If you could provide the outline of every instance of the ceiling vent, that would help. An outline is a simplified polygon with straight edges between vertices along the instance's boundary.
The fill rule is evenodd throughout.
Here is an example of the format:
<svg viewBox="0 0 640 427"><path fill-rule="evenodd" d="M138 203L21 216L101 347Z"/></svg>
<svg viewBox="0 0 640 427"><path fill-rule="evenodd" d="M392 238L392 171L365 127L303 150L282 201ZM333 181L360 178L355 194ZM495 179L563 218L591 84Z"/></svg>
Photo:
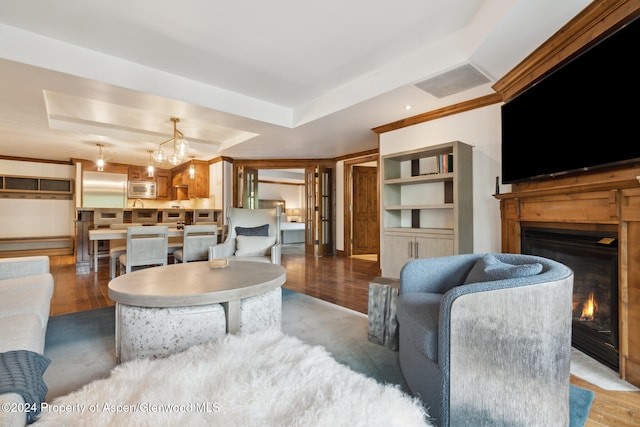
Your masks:
<svg viewBox="0 0 640 427"><path fill-rule="evenodd" d="M466 64L436 76L415 84L416 87L438 98L446 97L490 82L491 81L471 64Z"/></svg>

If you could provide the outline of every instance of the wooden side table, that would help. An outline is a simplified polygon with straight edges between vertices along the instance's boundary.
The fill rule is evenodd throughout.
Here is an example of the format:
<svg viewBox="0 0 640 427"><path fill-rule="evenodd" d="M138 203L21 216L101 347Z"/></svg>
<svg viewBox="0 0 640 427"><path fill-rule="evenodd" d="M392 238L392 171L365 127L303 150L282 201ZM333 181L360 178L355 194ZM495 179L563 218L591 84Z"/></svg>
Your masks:
<svg viewBox="0 0 640 427"><path fill-rule="evenodd" d="M395 279L383 277L375 277L369 284L368 315L368 340L375 343L385 346L392 350L397 351L399 347L398 328L398 323L396 315L396 308L399 290L399 279Z"/></svg>

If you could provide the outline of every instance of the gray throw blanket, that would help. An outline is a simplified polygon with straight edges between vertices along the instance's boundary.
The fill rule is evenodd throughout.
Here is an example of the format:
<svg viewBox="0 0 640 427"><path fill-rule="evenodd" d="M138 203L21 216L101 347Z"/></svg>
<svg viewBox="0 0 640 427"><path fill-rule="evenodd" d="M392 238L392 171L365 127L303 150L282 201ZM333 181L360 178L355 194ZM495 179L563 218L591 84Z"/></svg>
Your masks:
<svg viewBox="0 0 640 427"><path fill-rule="evenodd" d="M38 353L26 350L17 350L0 353L0 394L9 393L17 393L21 395L25 402L25 410L27 417L27 422L32 423L36 420L41 410L41 404L44 402L48 389L43 380L43 374L52 360Z"/></svg>

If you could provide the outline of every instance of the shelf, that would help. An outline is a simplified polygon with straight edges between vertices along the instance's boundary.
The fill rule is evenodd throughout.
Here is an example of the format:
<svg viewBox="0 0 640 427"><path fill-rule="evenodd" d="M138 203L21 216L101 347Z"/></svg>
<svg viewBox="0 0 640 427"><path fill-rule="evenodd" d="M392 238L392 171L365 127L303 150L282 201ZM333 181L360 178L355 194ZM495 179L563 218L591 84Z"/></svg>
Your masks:
<svg viewBox="0 0 640 427"><path fill-rule="evenodd" d="M422 233L436 234L449 235L453 236L454 232L454 228L426 228L398 227L388 227L383 229L385 233L401 233L406 232L413 233L417 232Z"/></svg>
<svg viewBox="0 0 640 427"><path fill-rule="evenodd" d="M387 179L383 181L383 185L405 185L420 184L437 182L441 182L453 180L453 173L436 173L434 174L421 175L403 178L399 178Z"/></svg>
<svg viewBox="0 0 640 427"><path fill-rule="evenodd" d="M449 203L447 204L435 204L413 205L390 205L384 206L384 210L392 211L397 210L424 210L447 209L454 209L454 203Z"/></svg>

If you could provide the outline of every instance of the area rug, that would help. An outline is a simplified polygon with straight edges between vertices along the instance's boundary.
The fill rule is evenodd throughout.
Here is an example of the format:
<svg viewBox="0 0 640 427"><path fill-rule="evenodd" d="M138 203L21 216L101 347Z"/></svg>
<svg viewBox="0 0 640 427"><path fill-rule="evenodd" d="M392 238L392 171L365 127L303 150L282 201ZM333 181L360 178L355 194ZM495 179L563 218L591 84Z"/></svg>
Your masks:
<svg viewBox="0 0 640 427"><path fill-rule="evenodd" d="M398 352L367 341L368 322L367 315L284 288L282 329L285 334L296 337L310 345L324 347L336 361L382 384L393 384L410 393L399 368ZM107 378L116 365L114 345L114 329L115 319L113 306L88 311L50 317L44 354L53 361L45 373L45 381L48 387L47 402L51 403L55 398L66 395L97 379ZM589 413L592 396L588 390L572 386L571 391L571 427L583 427ZM572 370L574 362L572 353Z"/></svg>
<svg viewBox="0 0 640 427"><path fill-rule="evenodd" d="M584 427L586 423L591 406L595 395L593 391L585 389L572 385L570 387L570 427Z"/></svg>
<svg viewBox="0 0 640 427"><path fill-rule="evenodd" d="M79 390L56 399L44 406L37 426L107 426L120 425L161 426L165 425L204 426L216 425L241 426L430 426L426 413L420 402L393 385L383 385L335 361L323 347L310 345L276 330L243 335L230 335L217 342L199 345L165 359L132 361L116 367L109 378L94 381Z"/></svg>

